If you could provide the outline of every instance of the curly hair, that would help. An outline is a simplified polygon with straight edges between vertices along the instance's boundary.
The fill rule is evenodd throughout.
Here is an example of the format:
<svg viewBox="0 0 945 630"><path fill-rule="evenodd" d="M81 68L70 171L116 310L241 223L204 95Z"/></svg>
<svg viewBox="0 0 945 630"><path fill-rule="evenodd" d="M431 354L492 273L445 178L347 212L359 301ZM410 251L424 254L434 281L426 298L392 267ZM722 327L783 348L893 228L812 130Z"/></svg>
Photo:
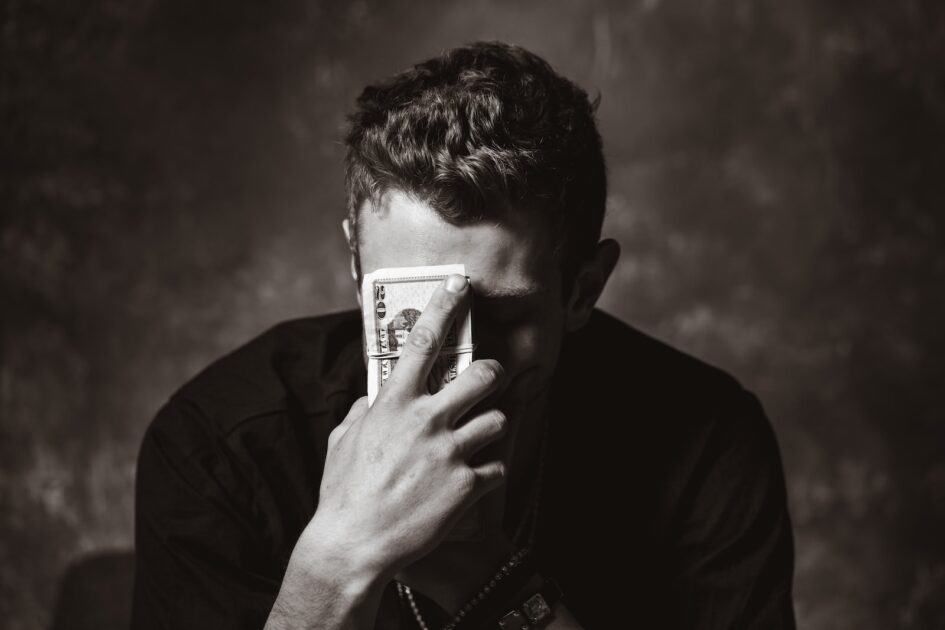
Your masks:
<svg viewBox="0 0 945 630"><path fill-rule="evenodd" d="M594 119L596 105L580 87L555 72L545 60L520 47L497 42L479 42L449 50L383 82L366 87L356 101L346 135L346 189L352 248L358 266L357 212L365 199L376 203L387 190L400 190L422 199L451 224L460 225L491 219L499 221L510 212L534 211L548 220L555 236L555 252L566 281L599 240L606 199L606 174L600 136Z"/></svg>

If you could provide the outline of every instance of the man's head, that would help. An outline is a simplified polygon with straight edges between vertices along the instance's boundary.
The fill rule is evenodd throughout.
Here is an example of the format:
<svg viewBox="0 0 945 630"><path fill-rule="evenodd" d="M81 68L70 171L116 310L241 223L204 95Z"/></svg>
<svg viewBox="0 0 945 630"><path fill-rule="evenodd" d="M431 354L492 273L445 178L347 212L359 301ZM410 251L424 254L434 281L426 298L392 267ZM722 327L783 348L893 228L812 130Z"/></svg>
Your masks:
<svg viewBox="0 0 945 630"><path fill-rule="evenodd" d="M554 369L563 332L584 324L620 253L614 241L599 242L606 197L606 178L600 138L594 119L594 107L583 90L554 72L544 60L521 48L498 43L478 43L449 51L379 84L366 87L357 101L346 139L347 232L352 251L353 273L359 282L362 272L384 267L464 263L474 291L473 315L478 357L498 358L512 378L533 371L546 380Z"/></svg>

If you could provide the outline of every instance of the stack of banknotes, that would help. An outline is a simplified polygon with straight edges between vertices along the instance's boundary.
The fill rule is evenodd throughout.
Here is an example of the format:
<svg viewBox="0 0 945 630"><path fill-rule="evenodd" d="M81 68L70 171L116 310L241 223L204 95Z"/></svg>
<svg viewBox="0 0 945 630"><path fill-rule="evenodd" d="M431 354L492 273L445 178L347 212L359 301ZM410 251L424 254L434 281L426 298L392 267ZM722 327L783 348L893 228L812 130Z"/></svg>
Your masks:
<svg viewBox="0 0 945 630"><path fill-rule="evenodd" d="M364 276L362 286L362 306L368 361L368 400L372 405L378 392L391 375L408 336L437 287L451 274L465 275L465 267L461 264L378 269ZM471 312L467 308L465 315L455 320L446 336L439 356L430 373L428 385L432 394L456 378L471 362L473 353Z"/></svg>

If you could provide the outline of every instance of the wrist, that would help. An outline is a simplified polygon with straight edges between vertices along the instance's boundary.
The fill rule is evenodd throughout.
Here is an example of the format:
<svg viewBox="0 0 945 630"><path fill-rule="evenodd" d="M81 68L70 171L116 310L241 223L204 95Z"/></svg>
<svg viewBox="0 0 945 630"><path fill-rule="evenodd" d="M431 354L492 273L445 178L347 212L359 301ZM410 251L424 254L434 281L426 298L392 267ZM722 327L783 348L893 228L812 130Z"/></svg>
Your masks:
<svg viewBox="0 0 945 630"><path fill-rule="evenodd" d="M371 627L384 587L390 578L372 560L370 555L340 543L310 523L295 546L266 626L266 630L279 630L291 628L312 628Z"/></svg>
<svg viewBox="0 0 945 630"><path fill-rule="evenodd" d="M372 540L361 540L348 534L350 530L336 521L317 512L302 534L293 553L293 561L297 554L303 566L312 571L316 571L319 576L328 575L356 592L378 585L383 586L392 579L394 571L391 561L383 554L381 546Z"/></svg>

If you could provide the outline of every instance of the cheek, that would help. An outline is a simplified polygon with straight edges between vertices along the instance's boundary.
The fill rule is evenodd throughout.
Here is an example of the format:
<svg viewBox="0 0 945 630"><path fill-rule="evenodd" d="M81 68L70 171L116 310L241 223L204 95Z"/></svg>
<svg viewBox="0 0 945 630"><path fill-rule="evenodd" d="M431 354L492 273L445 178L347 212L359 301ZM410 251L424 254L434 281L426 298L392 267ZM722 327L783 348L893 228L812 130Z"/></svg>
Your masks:
<svg viewBox="0 0 945 630"><path fill-rule="evenodd" d="M548 344L543 342L544 335L541 327L536 325L522 326L514 331L510 338L510 352L515 363L522 365L531 365L537 363L542 363L543 353Z"/></svg>
<svg viewBox="0 0 945 630"><path fill-rule="evenodd" d="M477 358L492 358L501 362L509 376L513 376L527 369L538 367L542 374L549 374L553 369L557 359L560 343L560 328L550 326L545 322L503 327L502 331L491 327L482 327L474 333L477 345Z"/></svg>

